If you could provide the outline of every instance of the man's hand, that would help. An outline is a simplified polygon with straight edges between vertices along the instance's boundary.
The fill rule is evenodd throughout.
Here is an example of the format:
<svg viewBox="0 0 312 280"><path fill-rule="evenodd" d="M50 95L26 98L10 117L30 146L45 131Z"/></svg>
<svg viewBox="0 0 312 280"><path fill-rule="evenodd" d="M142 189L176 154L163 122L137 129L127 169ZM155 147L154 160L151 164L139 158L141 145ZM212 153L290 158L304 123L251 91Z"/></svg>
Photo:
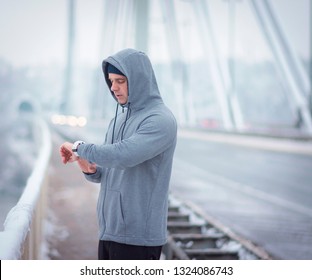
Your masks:
<svg viewBox="0 0 312 280"><path fill-rule="evenodd" d="M78 157L73 154L72 149L73 143L66 142L61 145L59 150L62 161L65 164L69 162L73 162L78 160Z"/></svg>
<svg viewBox="0 0 312 280"><path fill-rule="evenodd" d="M84 159L78 158L78 161L77 161L80 168L84 173L95 173L96 171L96 164L91 163L88 161Z"/></svg>
<svg viewBox="0 0 312 280"><path fill-rule="evenodd" d="M65 164L69 162L72 162L77 161L80 168L83 172L88 173L95 173L96 171L96 164L91 163L88 161L84 159L82 159L76 156L72 151L72 149L73 143L65 142L60 147L60 149L59 149L63 164L64 163Z"/></svg>

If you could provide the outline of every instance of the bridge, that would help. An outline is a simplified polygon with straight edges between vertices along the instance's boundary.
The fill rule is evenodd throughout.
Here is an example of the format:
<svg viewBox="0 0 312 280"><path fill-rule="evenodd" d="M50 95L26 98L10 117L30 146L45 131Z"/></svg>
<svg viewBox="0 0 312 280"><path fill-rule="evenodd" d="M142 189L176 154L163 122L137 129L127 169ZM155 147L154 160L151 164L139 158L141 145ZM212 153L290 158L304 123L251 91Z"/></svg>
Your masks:
<svg viewBox="0 0 312 280"><path fill-rule="evenodd" d="M292 33L287 23L288 12L278 2L249 0L193 1L118 0L114 1L101 1L103 23L98 44L100 51L98 61L124 47L133 47L145 51L151 57L165 103L172 109L179 123L178 138L170 189L170 201L179 206L180 212L169 211L168 222L169 241L162 258L190 258L190 252L200 258L312 259L312 128L311 57L309 42L292 40ZM0 259L97 259L97 227L95 208L99 189L97 185L86 182L76 165L62 165L57 149L63 141L82 139L88 142L99 143L103 141L108 121L112 114L113 106L100 72L92 69L93 76L84 84L79 84L81 73L87 70L74 62L78 55L79 20L83 18L78 12L81 7L78 1L69 0L66 8L68 20L67 57L64 74L65 79L56 96L36 96L27 92L2 95L0 107L7 119L1 125L0 132L9 148L0 150L8 164L2 164L3 178L18 177L13 172L18 164L26 179L21 182L11 179L11 185L0 188L1 199ZM301 19L293 20L297 24L311 20L311 2L303 0L294 2L289 0L294 15L301 10ZM195 249L189 246L197 240L203 240L207 232L217 239L208 249L203 241ZM200 232L192 232L191 226L198 225L198 219L202 221ZM238 246L244 247L249 254L234 253ZM309 38L311 30L302 29L305 38ZM114 39L107 45L107 37ZM185 212L190 213L190 217L185 217ZM224 249L225 243L232 245Z"/></svg>

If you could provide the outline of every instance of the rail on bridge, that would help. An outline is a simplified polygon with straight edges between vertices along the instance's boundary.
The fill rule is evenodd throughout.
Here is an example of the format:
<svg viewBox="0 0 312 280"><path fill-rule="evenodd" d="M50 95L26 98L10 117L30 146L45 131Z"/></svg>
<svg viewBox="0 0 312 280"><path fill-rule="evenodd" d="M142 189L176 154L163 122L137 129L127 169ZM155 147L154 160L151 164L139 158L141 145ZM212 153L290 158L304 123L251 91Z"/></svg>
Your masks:
<svg viewBox="0 0 312 280"><path fill-rule="evenodd" d="M28 180L23 193L18 202L10 211L7 216L4 225L4 231L0 232L0 259L40 259L42 232L42 224L45 206L46 204L46 196L45 191L48 183L46 174L48 169L50 154L51 156L51 136L47 124L42 121L38 121L35 125L37 130L41 132L41 133L36 140L40 143L40 151L34 168Z"/></svg>

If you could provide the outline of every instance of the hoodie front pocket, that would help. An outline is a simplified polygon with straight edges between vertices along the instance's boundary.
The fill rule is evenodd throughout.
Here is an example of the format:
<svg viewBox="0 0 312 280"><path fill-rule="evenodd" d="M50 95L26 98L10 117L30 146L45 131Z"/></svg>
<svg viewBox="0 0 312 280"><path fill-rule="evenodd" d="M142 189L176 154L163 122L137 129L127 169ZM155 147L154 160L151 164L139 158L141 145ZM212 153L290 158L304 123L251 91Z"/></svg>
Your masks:
<svg viewBox="0 0 312 280"><path fill-rule="evenodd" d="M125 234L125 225L123 212L122 207L122 203L121 194L119 191L109 190L111 189L107 190L107 195L105 200L104 209L104 215L106 222L106 233L112 235L124 236Z"/></svg>

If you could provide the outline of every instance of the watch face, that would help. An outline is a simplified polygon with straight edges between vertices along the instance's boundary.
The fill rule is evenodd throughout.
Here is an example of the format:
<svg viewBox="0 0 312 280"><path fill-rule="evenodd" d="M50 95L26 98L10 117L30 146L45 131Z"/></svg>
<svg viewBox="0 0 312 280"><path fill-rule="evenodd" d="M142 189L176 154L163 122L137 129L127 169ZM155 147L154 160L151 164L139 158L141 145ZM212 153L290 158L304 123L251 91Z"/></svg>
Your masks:
<svg viewBox="0 0 312 280"><path fill-rule="evenodd" d="M77 154L77 149L80 144L84 144L86 142L82 141L77 141L73 144L72 148L72 152L76 155L75 156L79 157L78 152Z"/></svg>

